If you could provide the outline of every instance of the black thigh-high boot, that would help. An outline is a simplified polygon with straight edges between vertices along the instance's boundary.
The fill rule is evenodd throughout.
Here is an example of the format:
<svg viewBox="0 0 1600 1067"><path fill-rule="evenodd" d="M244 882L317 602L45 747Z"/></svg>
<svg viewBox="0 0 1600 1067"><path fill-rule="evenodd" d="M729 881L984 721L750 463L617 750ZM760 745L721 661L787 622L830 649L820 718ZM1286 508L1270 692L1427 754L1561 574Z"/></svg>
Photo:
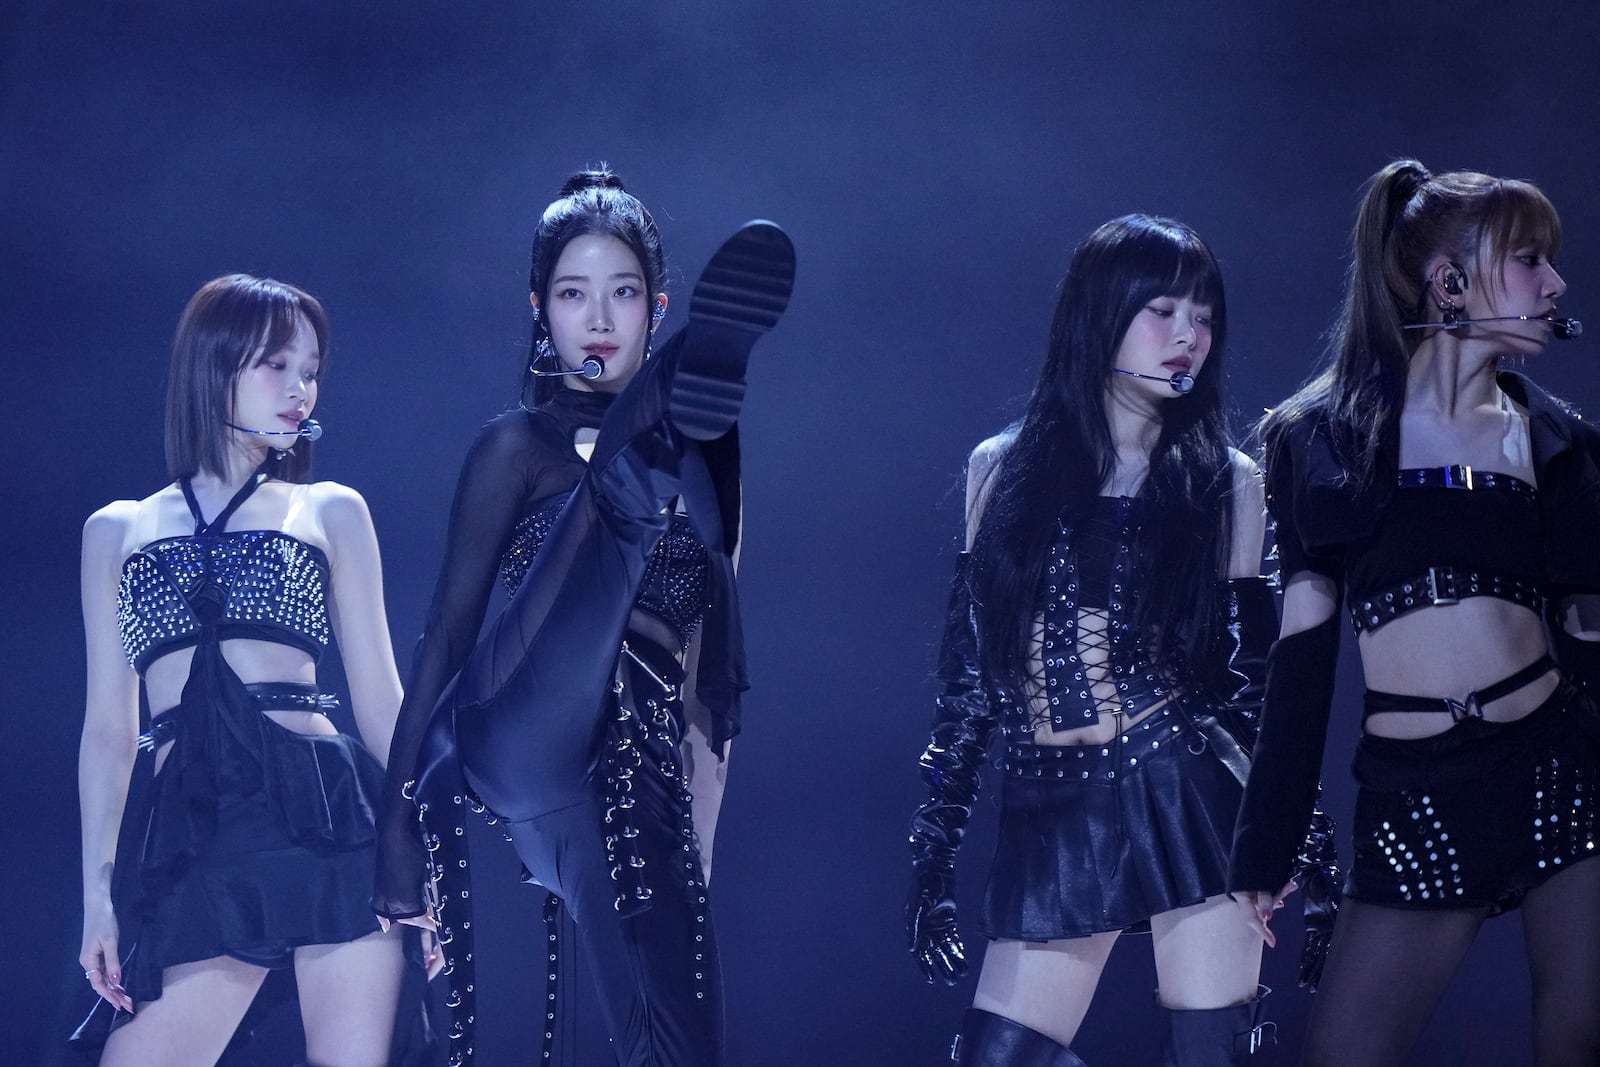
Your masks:
<svg viewBox="0 0 1600 1067"><path fill-rule="evenodd" d="M1271 989L1261 986L1256 997L1243 1003L1222 1008L1189 1010L1162 1008L1168 1024L1160 1067L1229 1067L1240 1063L1264 1045L1276 1043L1276 1025L1262 1020L1262 1002Z"/></svg>
<svg viewBox="0 0 1600 1067"><path fill-rule="evenodd" d="M1045 1035L1011 1019L978 1008L968 1008L964 1014L961 1032L952 1051L952 1061L962 1067L1086 1067L1083 1061L1071 1051Z"/></svg>

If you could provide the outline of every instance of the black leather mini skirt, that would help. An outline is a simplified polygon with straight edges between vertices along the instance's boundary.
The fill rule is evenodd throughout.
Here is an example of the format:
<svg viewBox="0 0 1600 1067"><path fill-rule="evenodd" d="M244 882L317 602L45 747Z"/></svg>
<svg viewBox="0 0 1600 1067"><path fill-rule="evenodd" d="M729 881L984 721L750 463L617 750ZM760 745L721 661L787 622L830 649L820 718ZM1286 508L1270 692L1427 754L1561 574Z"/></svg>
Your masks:
<svg viewBox="0 0 1600 1067"><path fill-rule="evenodd" d="M1239 780L1221 754L1194 717L1206 710L1194 698L1179 698L1104 746L1048 746L1011 742L1006 748L999 834L979 926L987 937L1039 941L1088 936L1099 932L1146 929L1151 916L1202 901L1224 892L1229 849L1242 794Z"/></svg>

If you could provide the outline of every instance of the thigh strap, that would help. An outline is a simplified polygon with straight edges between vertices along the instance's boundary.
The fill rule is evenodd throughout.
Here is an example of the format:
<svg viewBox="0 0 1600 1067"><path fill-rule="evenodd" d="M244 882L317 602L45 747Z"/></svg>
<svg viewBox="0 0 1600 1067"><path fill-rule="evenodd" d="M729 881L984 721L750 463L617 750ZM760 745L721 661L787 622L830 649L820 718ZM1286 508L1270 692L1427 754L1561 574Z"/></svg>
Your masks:
<svg viewBox="0 0 1600 1067"><path fill-rule="evenodd" d="M1451 697L1431 697L1367 690L1364 696L1364 719L1380 712L1448 712L1454 722L1483 717L1483 706L1505 697L1538 679L1558 666L1547 652L1527 666L1504 678L1481 689L1469 692L1464 702Z"/></svg>

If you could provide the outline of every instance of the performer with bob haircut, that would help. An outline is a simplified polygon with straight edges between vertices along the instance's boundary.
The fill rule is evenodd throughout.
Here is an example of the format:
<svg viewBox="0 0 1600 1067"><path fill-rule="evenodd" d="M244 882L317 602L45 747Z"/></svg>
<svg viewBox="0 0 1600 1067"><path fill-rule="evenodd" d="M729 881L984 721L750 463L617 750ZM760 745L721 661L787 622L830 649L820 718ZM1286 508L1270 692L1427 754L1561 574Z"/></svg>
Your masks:
<svg viewBox="0 0 1600 1067"><path fill-rule="evenodd" d="M211 1064L219 1058L270 969L294 966L309 1063L324 1067L388 1066L403 959L398 934L381 932L365 903L375 857L374 817L387 753L401 694L386 625L378 545L361 495L335 482L309 482L315 408L327 362L328 319L320 303L300 289L268 279L231 274L202 286L184 310L173 349L167 401L166 446L172 484L141 500L119 500L92 514L83 530L82 595L88 650L88 690L79 764L85 913L81 963L90 985L116 1012L101 1064ZM332 639L338 644L362 741L338 732L325 713L338 702L316 686L317 662ZM153 751L155 771L148 807L127 821L140 838L120 851L138 860L118 869L119 831L138 750ZM138 730L141 686L152 712L148 730Z"/></svg>

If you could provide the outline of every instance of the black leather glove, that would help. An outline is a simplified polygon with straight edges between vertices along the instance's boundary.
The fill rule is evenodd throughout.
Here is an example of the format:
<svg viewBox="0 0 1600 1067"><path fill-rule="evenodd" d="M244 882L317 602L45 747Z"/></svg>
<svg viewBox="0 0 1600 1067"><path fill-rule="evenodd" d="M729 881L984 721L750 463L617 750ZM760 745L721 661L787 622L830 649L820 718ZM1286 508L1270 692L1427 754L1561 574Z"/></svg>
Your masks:
<svg viewBox="0 0 1600 1067"><path fill-rule="evenodd" d="M1297 879L1302 896L1305 927L1305 938L1299 964L1299 984L1313 992L1318 988L1331 942L1341 899L1340 874L1335 844L1336 828L1333 820L1319 806L1313 810L1307 834L1297 861Z"/></svg>
<svg viewBox="0 0 1600 1067"><path fill-rule="evenodd" d="M980 772L998 722L976 658L976 633L968 580L970 557L964 552L958 559L937 673L946 690L939 698L930 741L918 762L931 796L913 815L909 840L913 856L913 879L904 912L910 952L930 983L939 978L952 985L967 973L968 967L956 920L954 859L978 793Z"/></svg>

